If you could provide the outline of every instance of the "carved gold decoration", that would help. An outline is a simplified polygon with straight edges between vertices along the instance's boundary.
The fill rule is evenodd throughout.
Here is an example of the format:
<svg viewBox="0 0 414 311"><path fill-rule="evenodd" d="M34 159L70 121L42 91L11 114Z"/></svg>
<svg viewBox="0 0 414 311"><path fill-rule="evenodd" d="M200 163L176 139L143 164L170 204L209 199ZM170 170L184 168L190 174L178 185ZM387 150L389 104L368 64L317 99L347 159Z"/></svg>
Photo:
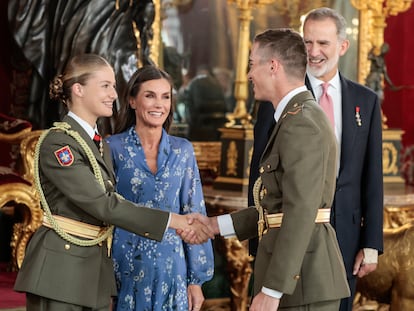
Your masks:
<svg viewBox="0 0 414 311"><path fill-rule="evenodd" d="M213 142L201 141L192 142L192 143L197 161L198 166L200 170L210 170L215 173L219 171L221 156L221 141L217 141Z"/></svg>
<svg viewBox="0 0 414 311"><path fill-rule="evenodd" d="M383 145L383 172L387 174L394 174L398 173L397 159L397 150L393 144L389 142L384 142Z"/></svg>
<svg viewBox="0 0 414 311"><path fill-rule="evenodd" d="M21 266L25 253L26 246L31 236L41 224L43 214L40 205L40 200L34 186L32 186L33 182L34 152L37 141L42 132L41 130L31 132L26 129L12 139L22 139L20 143L20 155L23 166L21 177L26 181L19 182L3 183L0 187L0 208L8 209L12 209L14 213L19 212L23 221L14 225L11 242L12 252L12 263L13 269L17 269ZM2 134L0 140L11 142L6 135Z"/></svg>
<svg viewBox="0 0 414 311"><path fill-rule="evenodd" d="M414 281L414 261L412 260L414 256L414 228L413 223L408 223L400 227L393 229L384 229L384 248L386 251L383 255L379 257L379 262L376 270L363 278L358 280L358 290L362 292L365 297L383 302L389 302L391 310L414 310L414 290L411 285Z"/></svg>
<svg viewBox="0 0 414 311"><path fill-rule="evenodd" d="M248 176L250 163L249 152L253 145L253 129L241 126L242 125L235 125L233 126L219 129L221 133L221 138L222 146L220 166L220 175L214 180L213 187L217 189L239 191L243 192L247 191L249 181Z"/></svg>
<svg viewBox="0 0 414 311"><path fill-rule="evenodd" d="M411 285L414 283L414 262L412 259L414 255L414 194L410 193L406 194L396 194L394 195L386 194L384 198L384 254L379 257L377 270L357 281L357 289L360 293L355 301L354 310L414 310L414 290ZM378 302L376 308L368 309L359 308L360 305L366 307L368 303L374 307L374 301L385 303L381 305ZM364 299L367 303L364 305Z"/></svg>
<svg viewBox="0 0 414 311"><path fill-rule="evenodd" d="M156 65L160 65L160 54L161 47L160 43L161 39L161 0L153 0L155 12L155 17L154 21L152 25L153 36L152 40L149 44L150 48L150 57Z"/></svg>
<svg viewBox="0 0 414 311"><path fill-rule="evenodd" d="M132 21L132 24L135 38L136 42L136 50L137 64L136 64L138 68L142 67L143 64L141 58L140 56L139 58L141 47L140 32L135 22L136 21Z"/></svg>
<svg viewBox="0 0 414 311"><path fill-rule="evenodd" d="M394 16L409 9L413 0L351 0L351 4L360 11L359 24L359 39L358 76L358 81L364 85L365 80L370 69L370 64L368 61L368 53L373 48L374 54L379 56L381 47L384 42L384 30L386 26L386 18L390 16Z"/></svg>
<svg viewBox="0 0 414 311"><path fill-rule="evenodd" d="M253 146L249 149L248 154L248 161L249 165L251 163L253 152ZM249 176L250 174L250 165L246 168L246 175Z"/></svg>
<svg viewBox="0 0 414 311"><path fill-rule="evenodd" d="M227 162L226 160L227 166L226 175L231 176L229 175L237 176L237 172L238 156L237 146L235 141L231 141L227 150Z"/></svg>
<svg viewBox="0 0 414 311"><path fill-rule="evenodd" d="M414 222L414 207L409 205L405 206L398 206L392 205L390 206L384 206L384 230L387 231L392 231L392 230ZM414 202L414 197L411 197L411 201Z"/></svg>
<svg viewBox="0 0 414 311"><path fill-rule="evenodd" d="M251 262L253 261L253 257L248 254L247 245L235 238L224 239L226 250L226 256L228 267L231 283L231 300L232 310L236 311L241 310L247 310L248 308L249 297L248 292L249 282L252 272Z"/></svg>
<svg viewBox="0 0 414 311"><path fill-rule="evenodd" d="M42 212L40 206L40 201L37 195L36 191L33 187L23 183L9 183L0 186L0 208L4 208L9 202L13 202L13 209L15 214L19 208L19 212L22 216L22 222L16 223L13 228L11 243L12 253L12 261L13 269L17 269L21 266L25 253L26 245L32 235L40 225L42 220Z"/></svg>
<svg viewBox="0 0 414 311"><path fill-rule="evenodd" d="M20 143L20 154L22 159L23 165L23 178L31 183L35 182L34 181L34 157L36 145L39 138L43 131L41 130L37 130L29 133L26 136Z"/></svg>
<svg viewBox="0 0 414 311"><path fill-rule="evenodd" d="M402 130L390 129L384 129L383 132L382 155L383 163L383 177L384 183L398 183L402 184L405 182L400 173L400 159L401 139L403 132Z"/></svg>

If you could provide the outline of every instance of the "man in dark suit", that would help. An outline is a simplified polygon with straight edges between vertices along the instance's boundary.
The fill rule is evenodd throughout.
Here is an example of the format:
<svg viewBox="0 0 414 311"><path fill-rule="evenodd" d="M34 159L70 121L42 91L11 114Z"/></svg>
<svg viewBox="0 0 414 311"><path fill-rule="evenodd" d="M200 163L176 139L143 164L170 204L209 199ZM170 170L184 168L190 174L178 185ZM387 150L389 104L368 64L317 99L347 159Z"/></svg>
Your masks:
<svg viewBox="0 0 414 311"><path fill-rule="evenodd" d="M288 29L267 30L255 37L250 55L248 76L254 87L255 100L271 101L275 110L274 117L276 124L270 136L260 160L260 178L254 189L258 209L249 208L230 214L212 218L211 225L214 232L226 237L236 236L241 241L258 235L260 240L254 270L255 274L253 300L249 310L256 311L297 310L333 311L339 309L340 299L350 295L343 262L334 230L329 221L335 186L337 148L333 131L323 111L319 108L312 95L306 88L304 81L307 59L306 47L300 35Z"/></svg>
<svg viewBox="0 0 414 311"><path fill-rule="evenodd" d="M339 147L337 179L334 202L332 208L331 223L336 230L338 242L343 256L349 285L352 293L351 297L342 300L340 311L351 311L355 291L357 276L362 277L376 269L378 256L383 250L383 187L382 164L382 132L380 106L377 95L366 87L351 81L342 76L338 71L338 63L339 57L345 54L350 43L346 38L346 23L343 17L333 10L328 8L319 8L310 12L304 21L303 34L308 53L308 60L306 85L318 101L322 94L321 82L329 82L328 94L332 97L334 108L334 115L335 133ZM269 124L271 115L262 115L263 119L258 119L256 124ZM264 140L268 137L254 136L255 140ZM261 154L261 150L255 148L254 152ZM257 166L251 170L258 170Z"/></svg>

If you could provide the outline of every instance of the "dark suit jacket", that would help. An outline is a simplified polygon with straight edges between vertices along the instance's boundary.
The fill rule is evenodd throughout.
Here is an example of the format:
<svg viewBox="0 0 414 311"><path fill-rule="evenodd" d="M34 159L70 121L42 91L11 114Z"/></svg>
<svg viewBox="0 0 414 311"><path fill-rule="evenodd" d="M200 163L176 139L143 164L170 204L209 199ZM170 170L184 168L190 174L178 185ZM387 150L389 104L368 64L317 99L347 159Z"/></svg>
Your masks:
<svg viewBox="0 0 414 311"><path fill-rule="evenodd" d="M273 130L275 123L274 116L275 110L271 102L259 102L257 111L256 116L256 122L254 126L254 132L253 151L250 166L248 198L248 206L254 206L253 192L252 190L255 182L260 175L258 170L261 156L264 149Z"/></svg>
<svg viewBox="0 0 414 311"><path fill-rule="evenodd" d="M383 180L382 157L382 134L381 107L376 93L366 87L340 76L342 92L342 136L340 166L336 186L331 222L336 231L338 240L342 253L348 277L352 277L352 271L355 258L358 251L363 248L377 249L380 255L383 251ZM359 106L362 123L359 127L356 121L356 110ZM306 77L306 86L311 89L309 81Z"/></svg>
<svg viewBox="0 0 414 311"><path fill-rule="evenodd" d="M114 179L111 156L106 143L104 157L102 158L96 146L87 134L76 121L69 117L65 117L64 121L71 125L71 129L77 131L93 151L99 164L106 186L106 192L96 180L84 150L80 146L72 137L61 131L51 131L44 140L40 149L39 166L41 183L47 201L52 213L60 215L86 223L101 226L111 224L150 238L161 241L168 221L168 213L161 211L137 206L129 201L123 200L114 194ZM112 259L108 257L106 245L85 247L72 244L64 240L53 230L42 226L35 233L29 242L24 261L18 275L14 290L28 292L51 299L92 308L98 308L109 304L111 296L116 295L116 291ZM62 166L58 163L54 151L68 145L74 157L73 165L68 166Z"/></svg>
<svg viewBox="0 0 414 311"><path fill-rule="evenodd" d="M381 108L376 94L371 90L340 75L342 91L342 137L340 167L337 182L331 222L335 229L347 272L348 277L352 277L352 272L355 256L360 248L372 248L378 250L380 255L383 251L383 192ZM268 140L268 136L262 134L254 136L255 144L252 159L262 154L263 150L255 147L263 145L263 142ZM273 114L258 114L255 128L261 124L268 125L273 119ZM362 124L358 127L355 116L356 106L360 108ZM251 174L258 171L258 166L254 167L252 161ZM308 78L305 79L308 89L312 90ZM252 247L250 252L254 253L256 247Z"/></svg>
<svg viewBox="0 0 414 311"><path fill-rule="evenodd" d="M264 235L259 244L255 265L254 289L255 295L264 286L284 293L280 305L282 307L303 305L317 302L340 299L350 295L344 267L334 229L329 223L315 224L317 209L331 206L335 188L336 159L337 149L334 134L324 113L317 105L309 90L294 96L289 102L276 125L261 157L260 168L263 185L266 190L260 205L270 214L284 212L282 227L271 229ZM257 211L251 207L242 211L231 214L237 236L241 240L257 235Z"/></svg>

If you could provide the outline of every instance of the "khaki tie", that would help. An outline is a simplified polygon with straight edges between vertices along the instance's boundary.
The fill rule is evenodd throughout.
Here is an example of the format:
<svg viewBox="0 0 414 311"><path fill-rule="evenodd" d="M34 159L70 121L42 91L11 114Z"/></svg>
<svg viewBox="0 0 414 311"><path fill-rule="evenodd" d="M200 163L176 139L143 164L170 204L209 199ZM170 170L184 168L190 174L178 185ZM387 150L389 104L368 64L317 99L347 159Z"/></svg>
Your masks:
<svg viewBox="0 0 414 311"><path fill-rule="evenodd" d="M331 97L328 93L329 82L325 82L322 84L323 92L319 100L319 103L321 107L324 111L328 118L333 128L335 128L334 114L333 101Z"/></svg>

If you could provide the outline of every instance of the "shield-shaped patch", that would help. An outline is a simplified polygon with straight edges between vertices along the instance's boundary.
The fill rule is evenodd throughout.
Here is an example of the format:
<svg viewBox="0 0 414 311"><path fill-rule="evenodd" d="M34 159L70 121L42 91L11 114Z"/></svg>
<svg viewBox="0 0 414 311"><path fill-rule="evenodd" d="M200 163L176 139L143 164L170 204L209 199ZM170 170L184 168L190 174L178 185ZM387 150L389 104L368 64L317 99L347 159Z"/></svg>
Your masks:
<svg viewBox="0 0 414 311"><path fill-rule="evenodd" d="M73 164L74 158L74 157L69 146L65 146L55 151L54 153L58 161L61 166L69 166Z"/></svg>

